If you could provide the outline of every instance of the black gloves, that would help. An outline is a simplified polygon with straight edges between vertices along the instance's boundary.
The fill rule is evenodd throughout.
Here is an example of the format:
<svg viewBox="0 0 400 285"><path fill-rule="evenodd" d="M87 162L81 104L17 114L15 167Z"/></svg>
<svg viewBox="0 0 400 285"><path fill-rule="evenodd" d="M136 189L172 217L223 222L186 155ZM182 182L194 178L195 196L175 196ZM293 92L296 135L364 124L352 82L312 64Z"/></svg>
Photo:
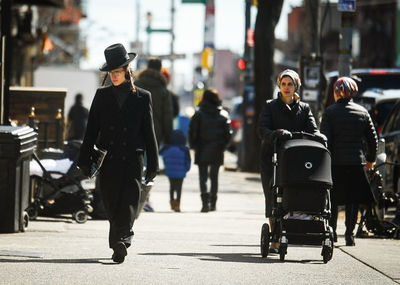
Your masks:
<svg viewBox="0 0 400 285"><path fill-rule="evenodd" d="M292 138L292 133L290 131L283 129L279 129L274 131L273 132L272 137L280 140L283 140Z"/></svg>
<svg viewBox="0 0 400 285"><path fill-rule="evenodd" d="M157 172L153 171L146 171L145 177L145 181L146 183L152 181L153 181L157 174Z"/></svg>

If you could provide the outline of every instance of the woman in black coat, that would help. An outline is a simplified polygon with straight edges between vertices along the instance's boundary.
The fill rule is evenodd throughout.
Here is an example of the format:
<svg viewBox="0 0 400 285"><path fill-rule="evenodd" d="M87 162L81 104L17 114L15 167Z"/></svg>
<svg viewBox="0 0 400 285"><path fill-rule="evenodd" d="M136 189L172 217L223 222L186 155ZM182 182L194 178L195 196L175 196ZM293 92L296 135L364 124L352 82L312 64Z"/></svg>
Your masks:
<svg viewBox="0 0 400 285"><path fill-rule="evenodd" d="M363 107L353 102L352 99L358 92L358 88L356 83L353 79L346 77L341 77L336 82L334 86L334 98L336 103L328 107L324 112L321 123L321 132L326 135L328 142L328 147L332 155L332 164L333 190L331 191L332 205L332 215L329 223L333 227L335 239L336 239L336 231L338 211L338 205L345 205L346 213L346 221L345 219L346 230L345 235L346 245L351 246L355 245L353 233L357 219L358 209L358 204L371 202L372 196L364 167L371 169L376 158L377 146L377 138L374 126L368 111Z"/></svg>
<svg viewBox="0 0 400 285"><path fill-rule="evenodd" d="M262 142L261 167L261 177L265 200L265 216L268 218L272 217L273 199L272 187L273 167L272 163L273 145L274 138L280 138L291 137L291 132L299 132L303 131L308 133L315 134L319 133L316 124L314 117L308 104L300 101L297 92L301 86L301 82L297 73L293 70L287 69L280 73L277 80L277 84L280 89L277 99L266 101L259 119L258 131ZM271 243L270 252L277 252L279 245L278 243ZM272 220L270 218L270 226L273 227Z"/></svg>
<svg viewBox="0 0 400 285"><path fill-rule="evenodd" d="M154 131L151 96L149 92L134 86L130 75L129 63L135 58L136 54L127 52L121 44L116 44L106 48L105 53L106 62L100 70L108 72L112 81L112 85L97 90L90 109L86 132L80 152L78 163L84 174L88 175L93 147L95 145L108 151L100 171L99 179L102 196L110 225L109 234L109 245L114 251L112 258L117 263L123 262L127 253L127 249L131 244L133 233L132 229L138 205L139 193L142 178L144 153L146 152L147 159L146 182L155 178L158 167L158 149Z"/></svg>
<svg viewBox="0 0 400 285"><path fill-rule="evenodd" d="M198 165L199 169L199 175L202 206L201 212L216 211L216 204L218 188L218 175L219 167L223 164L224 158L224 151L230 140L231 136L230 121L229 114L222 108L220 99L217 90L213 89L209 89L204 92L199 110L195 113L190 122L188 135L190 147L195 150L195 159L194 163ZM210 176L211 184L210 195L207 191L207 184L208 176Z"/></svg>

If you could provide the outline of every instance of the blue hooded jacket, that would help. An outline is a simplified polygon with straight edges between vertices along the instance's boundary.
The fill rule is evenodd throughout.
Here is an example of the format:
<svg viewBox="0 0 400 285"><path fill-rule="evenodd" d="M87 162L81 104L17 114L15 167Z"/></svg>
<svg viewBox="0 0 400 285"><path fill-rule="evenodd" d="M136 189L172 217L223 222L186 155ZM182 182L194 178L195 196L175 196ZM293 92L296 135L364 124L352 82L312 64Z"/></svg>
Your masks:
<svg viewBox="0 0 400 285"><path fill-rule="evenodd" d="M185 146L186 140L185 136L181 130L173 130L170 136L170 140L168 145L166 145L160 150L160 154L163 158L165 167L165 173L167 177L172 178L184 178L189 170L191 166L191 160L188 146Z"/></svg>

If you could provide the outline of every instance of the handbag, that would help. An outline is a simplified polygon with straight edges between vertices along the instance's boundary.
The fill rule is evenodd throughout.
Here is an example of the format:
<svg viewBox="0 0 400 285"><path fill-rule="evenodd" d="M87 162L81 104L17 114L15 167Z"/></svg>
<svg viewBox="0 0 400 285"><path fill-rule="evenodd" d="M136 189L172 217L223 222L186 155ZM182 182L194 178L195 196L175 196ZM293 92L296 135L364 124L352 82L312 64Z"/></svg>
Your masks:
<svg viewBox="0 0 400 285"><path fill-rule="evenodd" d="M107 150L100 148L95 145L93 147L92 154L90 158L90 162L89 169L88 177L91 179L95 177L99 172L103 162L106 156L107 152Z"/></svg>

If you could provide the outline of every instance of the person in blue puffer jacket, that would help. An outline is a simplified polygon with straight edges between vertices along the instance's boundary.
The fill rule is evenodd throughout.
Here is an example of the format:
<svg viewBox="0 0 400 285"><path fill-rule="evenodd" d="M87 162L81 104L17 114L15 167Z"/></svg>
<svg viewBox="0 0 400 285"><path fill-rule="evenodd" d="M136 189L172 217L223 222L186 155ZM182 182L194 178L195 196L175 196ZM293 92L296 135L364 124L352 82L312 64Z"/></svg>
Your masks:
<svg viewBox="0 0 400 285"><path fill-rule="evenodd" d="M186 138L181 130L173 130L170 136L169 140L169 144L163 146L160 151L160 154L163 158L165 169L165 175L169 178L170 186L170 201L171 209L176 212L180 212L180 203L183 181L185 177L191 166L191 160L190 156L189 149L186 145ZM176 199L174 197L176 192Z"/></svg>

